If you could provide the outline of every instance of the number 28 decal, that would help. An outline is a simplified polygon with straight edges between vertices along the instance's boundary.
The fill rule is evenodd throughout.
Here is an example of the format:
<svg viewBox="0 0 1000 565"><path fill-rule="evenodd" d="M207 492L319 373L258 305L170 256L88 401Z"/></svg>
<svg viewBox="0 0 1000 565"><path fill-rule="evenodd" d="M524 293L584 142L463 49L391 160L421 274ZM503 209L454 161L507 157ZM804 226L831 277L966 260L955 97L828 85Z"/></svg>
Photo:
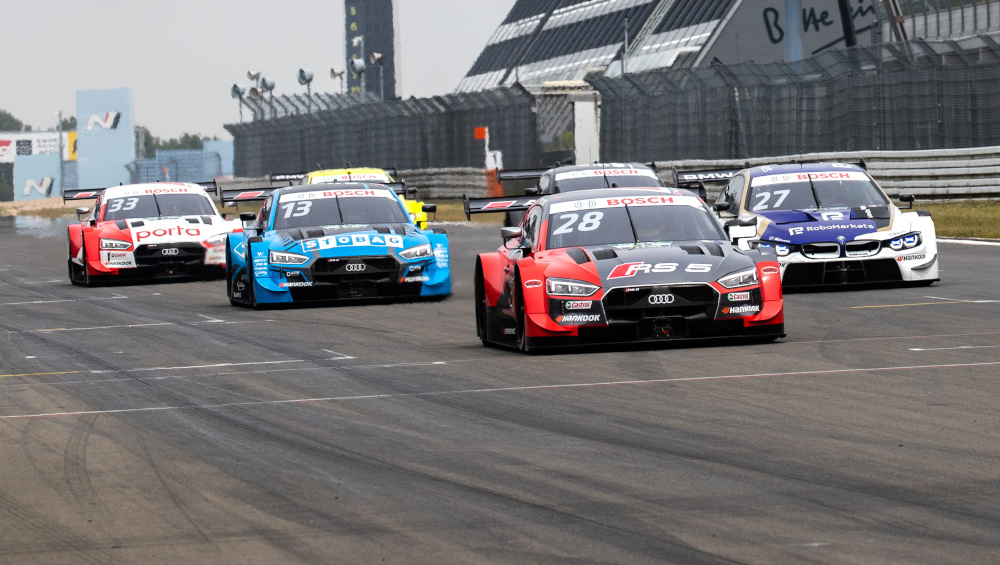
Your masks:
<svg viewBox="0 0 1000 565"><path fill-rule="evenodd" d="M571 234L575 229L581 231L593 231L599 228L604 212L593 211L584 214L581 221L577 224L580 219L580 215L576 213L568 213L559 215L556 221L564 221L557 229L552 232L552 235Z"/></svg>

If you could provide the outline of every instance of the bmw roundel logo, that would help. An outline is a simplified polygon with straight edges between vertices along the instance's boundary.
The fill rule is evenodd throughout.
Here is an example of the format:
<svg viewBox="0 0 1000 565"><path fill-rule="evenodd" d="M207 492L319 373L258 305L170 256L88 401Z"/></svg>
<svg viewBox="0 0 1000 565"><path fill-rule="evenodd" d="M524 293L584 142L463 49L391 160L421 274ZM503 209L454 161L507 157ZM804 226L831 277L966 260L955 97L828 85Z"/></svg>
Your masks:
<svg viewBox="0 0 1000 565"><path fill-rule="evenodd" d="M838 235L836 238L840 243L844 243L846 240L847 239L846 236L842 235Z"/></svg>

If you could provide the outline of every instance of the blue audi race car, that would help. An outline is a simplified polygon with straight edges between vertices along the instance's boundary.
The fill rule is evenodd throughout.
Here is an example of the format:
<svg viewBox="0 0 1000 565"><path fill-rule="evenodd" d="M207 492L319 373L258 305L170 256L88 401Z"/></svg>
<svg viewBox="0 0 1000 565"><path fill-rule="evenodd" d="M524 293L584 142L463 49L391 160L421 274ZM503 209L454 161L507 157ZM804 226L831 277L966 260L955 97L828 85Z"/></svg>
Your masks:
<svg viewBox="0 0 1000 565"><path fill-rule="evenodd" d="M384 298L445 298L451 293L448 238L442 230L420 230L411 220L396 192L385 185L361 183L301 185L273 188L222 190L222 201L228 203L264 200L258 213L246 212L239 217L247 223L243 232L229 235L227 248L227 292L231 304L252 306L315 301ZM434 213L436 205L425 205L426 211Z"/></svg>
<svg viewBox="0 0 1000 565"><path fill-rule="evenodd" d="M862 165L846 163L803 163L750 167L733 173L714 206L731 240L745 250L762 246L773 247L780 265L783 287L787 289L867 284L900 284L927 285L939 280L938 256L935 226L929 212L898 208L867 172ZM900 194L899 201L913 203L912 194Z"/></svg>

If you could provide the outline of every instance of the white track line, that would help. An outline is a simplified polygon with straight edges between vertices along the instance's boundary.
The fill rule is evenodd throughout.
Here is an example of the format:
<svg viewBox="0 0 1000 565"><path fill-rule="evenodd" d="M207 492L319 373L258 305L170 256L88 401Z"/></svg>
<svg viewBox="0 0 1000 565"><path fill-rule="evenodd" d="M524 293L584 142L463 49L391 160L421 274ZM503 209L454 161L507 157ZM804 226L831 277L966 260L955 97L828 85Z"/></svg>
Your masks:
<svg viewBox="0 0 1000 565"><path fill-rule="evenodd" d="M56 303L77 302L96 301L107 300L126 299L129 297L123 296L115 296L111 297L94 298L80 299L69 299L47 300L26 301L16 302L0 303L1 306L16 305L47 304Z"/></svg>
<svg viewBox="0 0 1000 565"><path fill-rule="evenodd" d="M149 407L50 413L43 413L0 416L0 420L48 418L100 414L115 414L237 407L256 406L272 406L327 402L452 395L489 394L508 392L612 386L643 385L720 380L817 375L924 370L950 368L962 368L1000 366L1000 361L992 362L913 366L895 366L887 367L825 370L716 376L690 377L663 379L560 384L424 392L305 398L282 400L270 400L198 405Z"/></svg>
<svg viewBox="0 0 1000 565"><path fill-rule="evenodd" d="M1000 246L1000 242L992 241L966 240L968 239L942 239L940 238L936 241L943 243L952 243L966 245L996 246Z"/></svg>
<svg viewBox="0 0 1000 565"><path fill-rule="evenodd" d="M949 347L937 348L910 348L909 351L929 351L952 350L963 349L986 348L996 348L1000 346L995 345L977 346L973 346L968 345L964 346Z"/></svg>

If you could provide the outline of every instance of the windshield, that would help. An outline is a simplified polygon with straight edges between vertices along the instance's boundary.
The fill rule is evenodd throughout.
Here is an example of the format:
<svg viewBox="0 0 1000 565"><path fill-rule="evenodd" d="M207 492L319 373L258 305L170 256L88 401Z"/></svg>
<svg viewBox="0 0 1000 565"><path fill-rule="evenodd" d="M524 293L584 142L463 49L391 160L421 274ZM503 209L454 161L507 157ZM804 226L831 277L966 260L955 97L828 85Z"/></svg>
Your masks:
<svg viewBox="0 0 1000 565"><path fill-rule="evenodd" d="M217 215L210 201L204 195L196 194L160 194L154 195L129 196L117 198L111 198L106 202L104 217L104 221L161 217Z"/></svg>
<svg viewBox="0 0 1000 565"><path fill-rule="evenodd" d="M866 207L888 205L888 201L871 179L859 171L834 171L828 172L797 173L754 177L751 182L751 187L746 207L753 212L773 210L816 210L820 209Z"/></svg>
<svg viewBox="0 0 1000 565"><path fill-rule="evenodd" d="M609 188L613 184L619 187L660 187L664 186L652 170L644 169L612 169L592 169L559 173L555 175L554 186L559 186L559 192L569 192L583 190Z"/></svg>
<svg viewBox="0 0 1000 565"><path fill-rule="evenodd" d="M281 196L275 214L274 229L281 229L326 226L383 224L392 223L408 223L408 217L403 211L395 197L374 195L378 192L371 190L350 190L285 194ZM353 193L369 192L373 195L357 196Z"/></svg>
<svg viewBox="0 0 1000 565"><path fill-rule="evenodd" d="M703 208L686 205L639 205L633 206L610 207L585 211L563 211L549 215L547 248L559 248L608 244L702 240L725 240L713 216Z"/></svg>

